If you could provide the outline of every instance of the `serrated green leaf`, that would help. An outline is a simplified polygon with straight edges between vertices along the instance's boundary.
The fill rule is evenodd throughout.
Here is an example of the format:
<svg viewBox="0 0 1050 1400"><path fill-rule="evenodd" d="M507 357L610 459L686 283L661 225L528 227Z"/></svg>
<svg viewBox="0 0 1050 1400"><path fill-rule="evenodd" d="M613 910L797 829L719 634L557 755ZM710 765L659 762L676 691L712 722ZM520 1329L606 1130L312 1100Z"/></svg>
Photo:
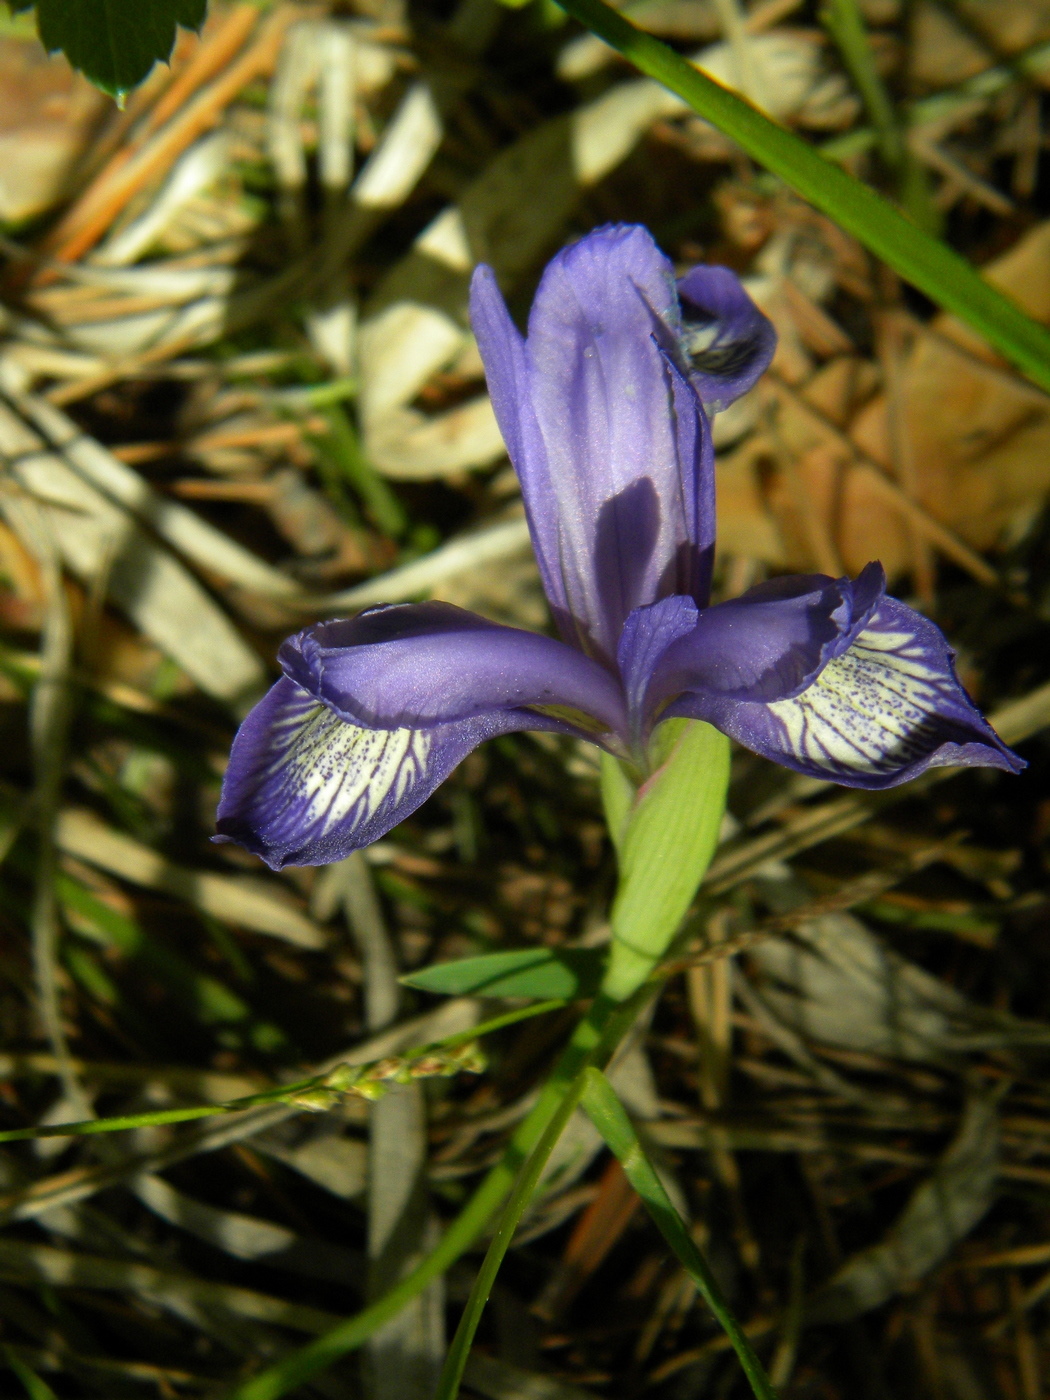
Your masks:
<svg viewBox="0 0 1050 1400"><path fill-rule="evenodd" d="M204 21L208 0L36 0L37 22L41 42L50 52L63 51L70 63L99 87L117 97L143 81L156 61L167 61L174 45L177 25L197 30Z"/></svg>
<svg viewBox="0 0 1050 1400"><path fill-rule="evenodd" d="M403 976L400 982L417 989L444 995L474 995L552 999L570 999L592 995L597 989L601 978L603 955L600 949L555 950L540 948L485 955L433 965Z"/></svg>

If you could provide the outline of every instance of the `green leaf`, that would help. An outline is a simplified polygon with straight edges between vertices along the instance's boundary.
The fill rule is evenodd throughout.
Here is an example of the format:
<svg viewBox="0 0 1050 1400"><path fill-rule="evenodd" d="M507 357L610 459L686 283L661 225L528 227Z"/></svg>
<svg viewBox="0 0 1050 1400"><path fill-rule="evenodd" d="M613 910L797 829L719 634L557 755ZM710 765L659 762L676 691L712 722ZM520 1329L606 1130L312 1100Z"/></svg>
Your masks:
<svg viewBox="0 0 1050 1400"><path fill-rule="evenodd" d="M538 1141L521 1169L475 1280L446 1357L434 1400L456 1400L475 1334L499 1269L527 1206L538 1186L544 1168L576 1107L587 1080L588 1069L584 1068L570 1084Z"/></svg>
<svg viewBox="0 0 1050 1400"><path fill-rule="evenodd" d="M400 1283L361 1312L300 1349L288 1353L235 1388L224 1400L278 1400L360 1345L461 1256L481 1234L510 1191L523 1164L557 1113L583 1066L595 1060L605 1062L633 1024L652 993L648 987L628 1003L616 1006L600 996L582 1019L526 1119L516 1129L501 1160L490 1171L434 1249Z"/></svg>
<svg viewBox="0 0 1050 1400"><path fill-rule="evenodd" d="M670 720L659 726L654 741L664 751L656 757L661 766L641 788L627 818L619 846L620 880L612 912L613 946L603 990L617 1001L631 994L650 973L673 939L714 853L723 817L729 773L729 739L700 720Z"/></svg>
<svg viewBox="0 0 1050 1400"><path fill-rule="evenodd" d="M601 949L578 949L556 950L541 948L484 955L433 965L401 977L401 983L417 989L444 995L476 995L568 1000L594 995L601 980L603 956Z"/></svg>
<svg viewBox="0 0 1050 1400"><path fill-rule="evenodd" d="M114 96L121 96L143 80L157 61L167 61L174 46L177 25L198 30L206 15L208 0L36 0L37 22L40 39L49 52L63 50L71 65L81 71L99 87Z"/></svg>
<svg viewBox="0 0 1050 1400"><path fill-rule="evenodd" d="M14 1348L7 1344L3 1351L8 1365L22 1383L29 1400L57 1400L55 1393L48 1384L39 1377L18 1355Z"/></svg>
<svg viewBox="0 0 1050 1400"><path fill-rule="evenodd" d="M705 1260L670 1199L655 1169L650 1162L624 1108L606 1077L600 1070L591 1066L582 1071L584 1083L581 1105L624 1169L624 1173L657 1226L726 1332L742 1366L757 1400L777 1400L776 1394L740 1325L733 1314Z"/></svg>

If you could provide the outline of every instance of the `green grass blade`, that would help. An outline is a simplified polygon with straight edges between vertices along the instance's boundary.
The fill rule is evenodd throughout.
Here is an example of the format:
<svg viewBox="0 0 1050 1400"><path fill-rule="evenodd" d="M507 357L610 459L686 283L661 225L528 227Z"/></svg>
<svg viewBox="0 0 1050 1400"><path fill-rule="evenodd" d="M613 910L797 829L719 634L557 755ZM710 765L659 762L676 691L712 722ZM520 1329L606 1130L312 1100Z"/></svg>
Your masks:
<svg viewBox="0 0 1050 1400"><path fill-rule="evenodd" d="M876 68L863 17L855 0L824 0L820 10L820 18L838 45L844 61L863 100L876 132L882 157L890 169L898 168L904 160L904 146L892 101Z"/></svg>
<svg viewBox="0 0 1050 1400"><path fill-rule="evenodd" d="M561 1134L578 1104L586 1082L586 1069L572 1082L520 1172L474 1283L439 1379L435 1400L456 1400L474 1337L498 1271L527 1205L536 1189L543 1169Z"/></svg>
<svg viewBox="0 0 1050 1400"><path fill-rule="evenodd" d="M838 46L844 62L862 98L874 127L880 152L887 170L894 174L899 201L907 214L925 232L936 238L941 231L942 217L932 201L926 170L906 143L892 98L876 67L873 50L858 0L824 0L820 13L821 19Z"/></svg>
<svg viewBox="0 0 1050 1400"><path fill-rule="evenodd" d="M531 1112L512 1137L502 1160L492 1169L458 1217L449 1226L436 1248L395 1288L360 1313L238 1386L226 1400L278 1400L360 1345L454 1263L473 1244L511 1190L520 1169L543 1134L577 1075L592 1060L608 1058L658 987L654 984L640 990L628 1003L615 1004L599 998L579 1024Z"/></svg>
<svg viewBox="0 0 1050 1400"><path fill-rule="evenodd" d="M665 44L639 30L602 0L557 0L561 7L631 61L639 70L663 84L748 153L852 235L906 280L942 307L958 316L1045 390L1050 390L1050 333L986 281L963 257L922 231L866 185L834 165L804 141L774 123L734 93L703 74Z"/></svg>
<svg viewBox="0 0 1050 1400"><path fill-rule="evenodd" d="M220 1104L197 1105L53 1125L0 1131L0 1143L51 1137L92 1135L183 1122L242 1111L267 1104L300 1102L304 1108L328 1106L328 1097L333 1103L344 1090L339 1087L338 1070L332 1075L324 1075L267 1090ZM563 999L552 999L508 1012L477 1025L468 1032L460 1032L406 1053L398 1058L399 1063L405 1064L466 1045L486 1034L565 1005ZM390 1058L375 1063L390 1066ZM439 1066L433 1072L443 1073Z"/></svg>
<svg viewBox="0 0 1050 1400"><path fill-rule="evenodd" d="M127 957L139 959L157 973L165 987L191 1007L203 1024L250 1025L269 1033L270 1043L283 1044L286 1038L278 1027L257 1022L250 1005L217 978L201 972L189 962L151 936L134 920L110 907L70 876L58 875L56 888L60 901L90 923L104 939Z"/></svg>
<svg viewBox="0 0 1050 1400"><path fill-rule="evenodd" d="M646 1155L626 1112L604 1074L592 1066L583 1072L584 1084L581 1103L593 1123L622 1165L626 1176L642 1200L657 1226L726 1332L743 1368L757 1400L778 1400L775 1393L743 1330L737 1322L707 1264L673 1205L656 1172Z"/></svg>
<svg viewBox="0 0 1050 1400"><path fill-rule="evenodd" d="M346 482L353 486L374 523L386 533L396 538L404 534L409 524L405 509L386 479L377 472L366 456L357 432L342 403L330 402L322 410L330 428L327 436L316 440L319 450L327 454Z"/></svg>
<svg viewBox="0 0 1050 1400"><path fill-rule="evenodd" d="M21 1382L28 1400L59 1400L50 1386L32 1370L18 1355L14 1348L7 1344L4 1348L4 1355L8 1365Z"/></svg>

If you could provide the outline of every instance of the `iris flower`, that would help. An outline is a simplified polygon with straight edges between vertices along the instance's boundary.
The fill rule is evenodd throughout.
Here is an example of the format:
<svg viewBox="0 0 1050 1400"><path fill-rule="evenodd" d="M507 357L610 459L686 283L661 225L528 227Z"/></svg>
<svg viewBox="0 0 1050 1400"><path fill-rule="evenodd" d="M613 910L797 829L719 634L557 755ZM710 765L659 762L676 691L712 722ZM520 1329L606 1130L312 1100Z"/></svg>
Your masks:
<svg viewBox="0 0 1050 1400"><path fill-rule="evenodd" d="M697 266L676 283L671 264L641 226L601 227L557 255L543 272L524 339L509 316L491 268L478 267L471 288L471 315L496 416L520 482L540 575L561 640L503 625L443 602L379 606L350 619L317 623L284 642L278 655L283 676L246 718L235 740L218 810L217 839L238 841L274 867L332 862L380 837L419 806L473 748L492 736L519 730L548 730L587 738L645 774L652 730L671 716L705 720L750 749L802 774L868 790L894 786L938 765L982 765L1018 772L1023 765L983 720L956 679L951 651L936 625L887 594L883 569L872 562L854 579L815 574L775 579L725 603L709 605L715 532L714 459L709 418L751 387L773 357L775 332L727 268Z"/></svg>

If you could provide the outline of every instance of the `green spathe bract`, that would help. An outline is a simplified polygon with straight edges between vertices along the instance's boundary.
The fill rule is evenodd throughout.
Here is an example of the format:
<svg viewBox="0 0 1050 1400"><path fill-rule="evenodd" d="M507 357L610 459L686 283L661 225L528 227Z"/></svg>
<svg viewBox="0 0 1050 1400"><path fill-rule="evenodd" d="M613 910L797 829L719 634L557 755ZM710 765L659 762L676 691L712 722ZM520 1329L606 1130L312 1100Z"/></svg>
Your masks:
<svg viewBox="0 0 1050 1400"><path fill-rule="evenodd" d="M730 751L728 738L702 721L670 720L659 726L655 738L657 770L640 789L626 817L622 810L624 789L607 779L603 784L603 795L613 794L613 809L607 813L611 830L623 829L619 843L620 878L611 918L613 938L609 964L601 990L612 999L621 1000L632 994L651 973L676 933L714 853L724 813L729 774Z"/></svg>

